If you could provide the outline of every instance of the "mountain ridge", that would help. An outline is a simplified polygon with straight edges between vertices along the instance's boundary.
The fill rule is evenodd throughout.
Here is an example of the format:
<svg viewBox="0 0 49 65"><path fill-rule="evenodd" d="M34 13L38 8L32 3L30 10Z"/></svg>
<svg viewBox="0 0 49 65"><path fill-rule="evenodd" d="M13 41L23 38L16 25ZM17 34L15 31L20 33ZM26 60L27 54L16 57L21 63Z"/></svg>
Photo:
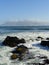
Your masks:
<svg viewBox="0 0 49 65"><path fill-rule="evenodd" d="M6 22L1 25L2 26L40 26L45 25L49 25L48 23L40 22L38 22L34 21L36 22L30 21L15 21L9 22L11 21L7 22Z"/></svg>

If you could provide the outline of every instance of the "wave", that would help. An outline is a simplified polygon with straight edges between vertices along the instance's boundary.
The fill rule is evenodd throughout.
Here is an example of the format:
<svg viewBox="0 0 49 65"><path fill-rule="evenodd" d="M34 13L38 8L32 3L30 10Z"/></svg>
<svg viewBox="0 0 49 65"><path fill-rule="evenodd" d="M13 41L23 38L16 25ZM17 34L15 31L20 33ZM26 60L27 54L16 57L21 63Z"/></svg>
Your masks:
<svg viewBox="0 0 49 65"><path fill-rule="evenodd" d="M47 31L48 33L49 29L49 26L0 26L0 35L3 34L14 33L18 32L16 33L21 32L27 32L25 31L32 32L41 32L45 31L43 32Z"/></svg>
<svg viewBox="0 0 49 65"><path fill-rule="evenodd" d="M34 40L37 38L35 37L41 36L45 38L44 36L47 36L48 38L49 34L49 33L44 33L46 32L42 33L44 32L40 33L35 33L25 32L27 33L23 32L25 33L20 33L16 34L18 33L8 34L10 36L17 36L19 38L24 38L26 40L26 44L23 45L25 45L29 48L33 48L29 50L32 54L32 55L39 56L40 54L43 55L41 54L45 55L49 58L49 51L47 50L43 50L46 48L42 49L41 48L39 45L36 45L41 42L39 41ZM33 59L20 62L21 61L14 60L10 60L11 55L10 51L12 51L14 49L9 47L4 46L0 46L0 65L29 65L26 63L30 62L28 63L37 62L42 61L41 60L37 58ZM1 42L6 38L7 34L3 35L1 35L0 38ZM32 40L34 41L31 41ZM43 52L44 53L42 53L42 52ZM46 53L47 54L45 54L45 53ZM39 61L37 61L37 60L38 60ZM30 63L30 65L31 65L31 64Z"/></svg>
<svg viewBox="0 0 49 65"><path fill-rule="evenodd" d="M49 30L49 26L0 26L0 30Z"/></svg>

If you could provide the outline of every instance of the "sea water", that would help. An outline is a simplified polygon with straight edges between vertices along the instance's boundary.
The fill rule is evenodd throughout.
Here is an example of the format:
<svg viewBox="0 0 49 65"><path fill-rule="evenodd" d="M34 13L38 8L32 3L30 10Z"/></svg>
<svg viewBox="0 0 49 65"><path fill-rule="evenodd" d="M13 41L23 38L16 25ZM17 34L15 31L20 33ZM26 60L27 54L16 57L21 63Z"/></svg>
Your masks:
<svg viewBox="0 0 49 65"><path fill-rule="evenodd" d="M45 49L39 49L41 48L35 45L32 47L32 43L33 44L36 44L36 40L35 40L37 36L41 36L44 37L44 38L49 36L49 26L0 26L0 65L27 65L28 62L36 62L34 61L38 62L42 61L38 59L38 58L30 60L24 61L20 61L22 62L15 60L14 61L10 60L11 53L9 52L15 48L11 48L6 46L2 46L2 44L3 40L7 37L5 36L16 36L20 38L23 38L27 41L25 42L29 44L25 44L27 45L25 46L29 45L27 46L30 47L34 48L33 49L29 51L33 53L33 56L35 54L39 55L37 54L41 53L42 51L44 55L46 53L47 56L49 56L49 49L43 50ZM33 39L34 41L35 42L32 41ZM31 65L31 63L29 64ZM32 40L31 41L31 39L32 39ZM44 51L45 52L43 52L43 51ZM37 61L38 60L40 61Z"/></svg>

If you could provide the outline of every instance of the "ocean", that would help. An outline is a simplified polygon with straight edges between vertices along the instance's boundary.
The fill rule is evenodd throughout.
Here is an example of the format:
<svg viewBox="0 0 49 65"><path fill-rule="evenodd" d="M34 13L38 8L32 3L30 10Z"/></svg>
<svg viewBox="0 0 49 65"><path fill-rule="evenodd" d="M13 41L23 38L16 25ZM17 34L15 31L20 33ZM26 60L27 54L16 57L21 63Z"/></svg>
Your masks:
<svg viewBox="0 0 49 65"><path fill-rule="evenodd" d="M37 56L42 55L42 54L47 56L49 59L49 48L47 47L43 47L39 45L38 47L38 42L40 45L41 40L37 41L36 38L39 36L43 37L45 40L48 36L49 38L49 26L0 26L0 65L28 65L27 63L29 63L29 65L32 65L34 64L31 64L32 62L37 63L42 62L42 60L38 58L28 60L24 61L20 61L22 62L16 60L12 60L10 59L11 55L10 51L11 51L15 48L11 48L6 46L2 46L2 44L3 40L7 37L5 36L17 36L19 38L24 38L26 40L26 44L23 44L29 48L31 48L33 49L30 49L30 53L33 55Z"/></svg>
<svg viewBox="0 0 49 65"><path fill-rule="evenodd" d="M0 34L12 33L21 32L25 32L29 31L32 32L30 31L35 32L45 32L43 31L47 32L46 31L48 32L49 30L49 26L0 26Z"/></svg>

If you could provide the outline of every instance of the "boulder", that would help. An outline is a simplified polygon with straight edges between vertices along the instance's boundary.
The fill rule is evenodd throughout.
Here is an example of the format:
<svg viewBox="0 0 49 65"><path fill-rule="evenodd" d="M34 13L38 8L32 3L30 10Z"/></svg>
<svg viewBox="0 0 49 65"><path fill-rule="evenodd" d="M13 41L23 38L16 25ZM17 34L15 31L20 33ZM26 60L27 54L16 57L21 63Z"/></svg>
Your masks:
<svg viewBox="0 0 49 65"><path fill-rule="evenodd" d="M21 43L25 43L25 38L24 40L23 38L18 41Z"/></svg>
<svg viewBox="0 0 49 65"><path fill-rule="evenodd" d="M12 53L16 53L21 54L28 52L28 48L26 46L22 45L19 46L12 51Z"/></svg>
<svg viewBox="0 0 49 65"><path fill-rule="evenodd" d="M47 59L47 56L38 56L39 59Z"/></svg>
<svg viewBox="0 0 49 65"><path fill-rule="evenodd" d="M18 54L19 56L19 60L22 60L28 58L26 57L29 52L27 47L23 45L21 45L19 46L12 51L13 54Z"/></svg>
<svg viewBox="0 0 49 65"><path fill-rule="evenodd" d="M14 47L21 43L25 43L25 41L22 37L22 39L16 38L18 37L13 37L7 36L3 42L3 45L7 46Z"/></svg>
<svg viewBox="0 0 49 65"><path fill-rule="evenodd" d="M38 36L37 38L44 39L42 37Z"/></svg>
<svg viewBox="0 0 49 65"><path fill-rule="evenodd" d="M46 40L49 40L49 38L46 38Z"/></svg>
<svg viewBox="0 0 49 65"><path fill-rule="evenodd" d="M48 46L49 48L49 41L41 41L41 45L44 46Z"/></svg>
<svg viewBox="0 0 49 65"><path fill-rule="evenodd" d="M45 64L49 64L49 59L45 59L44 62Z"/></svg>
<svg viewBox="0 0 49 65"><path fill-rule="evenodd" d="M14 47L18 44L19 44L19 39L17 37L13 37L7 36L5 40L3 41L3 45L7 46Z"/></svg>
<svg viewBox="0 0 49 65"><path fill-rule="evenodd" d="M11 59L13 60L18 58L20 57L16 54L12 54L14 55L11 55Z"/></svg>

